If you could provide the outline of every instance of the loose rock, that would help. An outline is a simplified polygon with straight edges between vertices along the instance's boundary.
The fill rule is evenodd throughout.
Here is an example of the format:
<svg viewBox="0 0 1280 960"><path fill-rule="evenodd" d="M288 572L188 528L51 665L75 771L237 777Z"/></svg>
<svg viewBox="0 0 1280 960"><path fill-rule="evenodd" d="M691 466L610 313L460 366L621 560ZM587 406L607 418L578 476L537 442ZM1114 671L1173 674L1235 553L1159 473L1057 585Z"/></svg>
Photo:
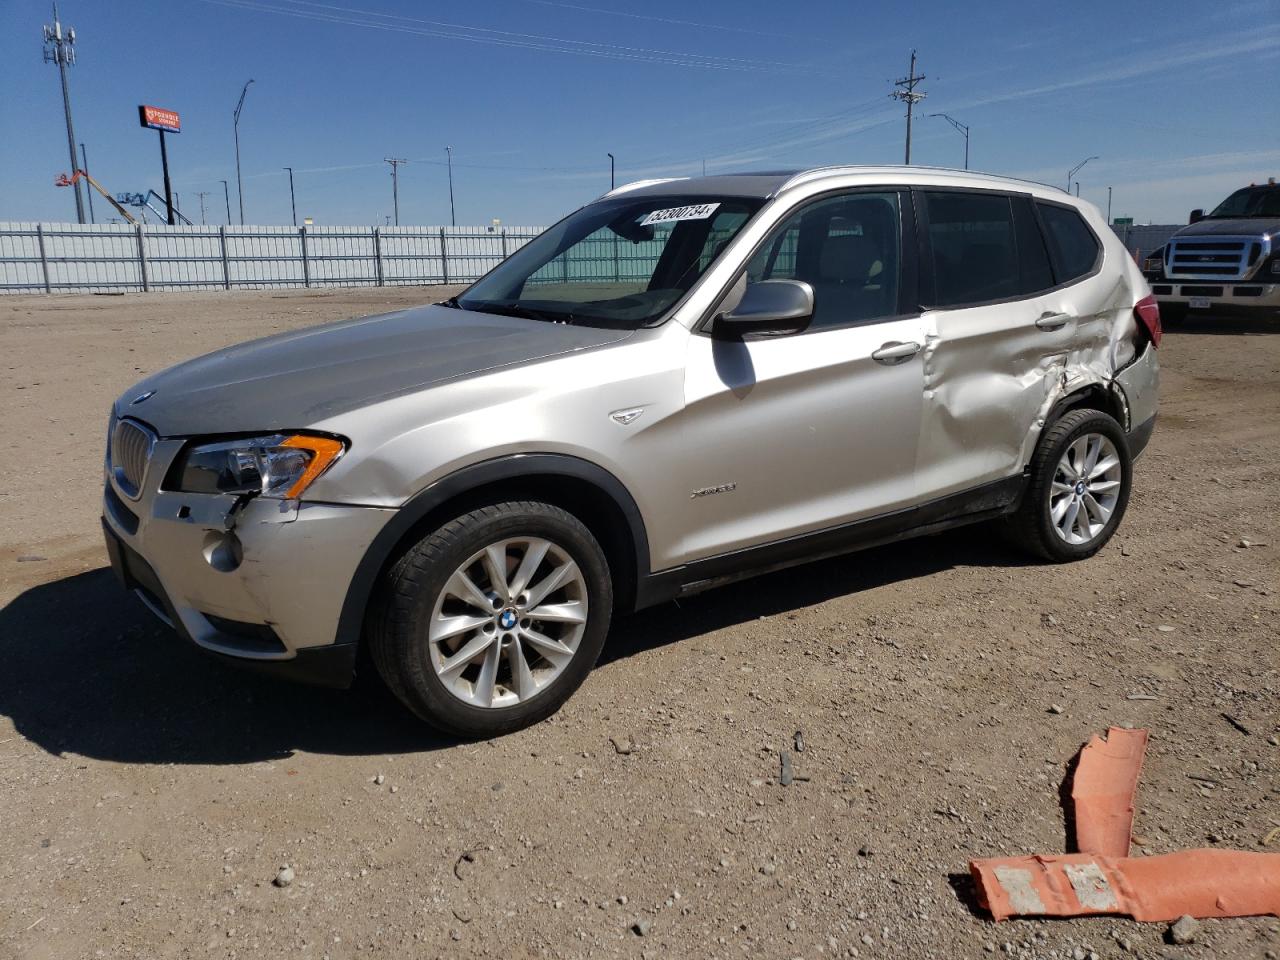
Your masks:
<svg viewBox="0 0 1280 960"><path fill-rule="evenodd" d="M1171 941L1176 944L1188 944L1194 942L1198 934L1200 926L1197 920L1188 915L1184 915L1169 928L1169 936Z"/></svg>
<svg viewBox="0 0 1280 960"><path fill-rule="evenodd" d="M281 867L273 881L274 885L278 887L283 888L290 886L295 878L295 871L287 864Z"/></svg>

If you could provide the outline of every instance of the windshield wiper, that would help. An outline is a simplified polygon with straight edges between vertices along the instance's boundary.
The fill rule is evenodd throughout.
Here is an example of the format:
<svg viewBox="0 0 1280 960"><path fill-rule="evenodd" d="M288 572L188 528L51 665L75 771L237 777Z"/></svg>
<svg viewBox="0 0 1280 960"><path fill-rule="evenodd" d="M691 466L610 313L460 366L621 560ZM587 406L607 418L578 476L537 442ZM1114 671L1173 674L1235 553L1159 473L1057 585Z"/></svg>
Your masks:
<svg viewBox="0 0 1280 960"><path fill-rule="evenodd" d="M557 323L573 323L575 318L575 314L540 310L517 304L503 304L487 302L475 307L478 311L502 315L530 319L546 322Z"/></svg>
<svg viewBox="0 0 1280 960"><path fill-rule="evenodd" d="M457 296L456 295L436 304L438 305L450 308L461 309Z"/></svg>

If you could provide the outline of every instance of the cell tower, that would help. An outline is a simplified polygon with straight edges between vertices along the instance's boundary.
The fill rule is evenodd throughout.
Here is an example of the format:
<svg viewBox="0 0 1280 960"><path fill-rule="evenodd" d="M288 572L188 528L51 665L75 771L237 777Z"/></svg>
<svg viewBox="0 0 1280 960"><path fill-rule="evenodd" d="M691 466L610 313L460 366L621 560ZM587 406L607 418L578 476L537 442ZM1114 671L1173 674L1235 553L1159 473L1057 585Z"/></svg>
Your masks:
<svg viewBox="0 0 1280 960"><path fill-rule="evenodd" d="M43 55L45 62L56 63L59 67L67 131L72 177L79 167L77 159L76 140L73 127L67 68L75 63L75 30L69 27L65 31L59 19L56 4L53 5L53 24L43 26ZM79 181L73 183L78 223L85 224L85 209Z"/></svg>

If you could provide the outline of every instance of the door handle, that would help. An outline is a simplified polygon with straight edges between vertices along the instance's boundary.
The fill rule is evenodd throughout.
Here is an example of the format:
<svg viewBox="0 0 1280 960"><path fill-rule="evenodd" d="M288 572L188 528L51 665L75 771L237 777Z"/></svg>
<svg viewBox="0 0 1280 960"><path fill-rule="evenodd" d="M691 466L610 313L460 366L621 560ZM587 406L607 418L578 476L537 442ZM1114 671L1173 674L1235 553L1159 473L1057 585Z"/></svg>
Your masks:
<svg viewBox="0 0 1280 960"><path fill-rule="evenodd" d="M1070 322L1076 319L1073 315L1066 313L1045 313L1035 321L1035 326L1041 330L1050 331L1059 329L1065 326Z"/></svg>
<svg viewBox="0 0 1280 960"><path fill-rule="evenodd" d="M874 360L885 365L894 365L902 363L914 357L921 348L921 344L914 342L900 342L892 341L884 344L871 355Z"/></svg>

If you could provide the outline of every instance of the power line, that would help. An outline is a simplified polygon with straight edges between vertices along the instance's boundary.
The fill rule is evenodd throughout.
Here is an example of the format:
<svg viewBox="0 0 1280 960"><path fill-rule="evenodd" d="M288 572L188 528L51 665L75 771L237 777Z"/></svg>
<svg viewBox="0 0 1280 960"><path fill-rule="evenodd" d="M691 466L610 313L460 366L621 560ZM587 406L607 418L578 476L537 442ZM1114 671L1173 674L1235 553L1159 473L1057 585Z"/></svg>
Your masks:
<svg viewBox="0 0 1280 960"><path fill-rule="evenodd" d="M905 163L910 166L911 160L912 116L914 104L926 98L927 94L915 92L915 87L927 77L915 73L917 56L916 51L912 49L910 61L909 75L894 82L895 90L890 94L890 98L906 102L906 113Z"/></svg>
<svg viewBox="0 0 1280 960"><path fill-rule="evenodd" d="M747 34L772 38L785 37L792 39L808 39L780 33L734 26L671 18L569 3L558 0L527 0L532 3L589 13L618 16L654 22Z"/></svg>
<svg viewBox="0 0 1280 960"><path fill-rule="evenodd" d="M582 55L614 60L654 63L722 70L813 73L817 72L802 64L694 54L534 34L526 34L330 5L313 3L308 0L275 0L279 3L308 4L303 8L274 6L264 0L201 0L214 5L283 15L323 22L377 29L417 36L466 41L515 48Z"/></svg>

